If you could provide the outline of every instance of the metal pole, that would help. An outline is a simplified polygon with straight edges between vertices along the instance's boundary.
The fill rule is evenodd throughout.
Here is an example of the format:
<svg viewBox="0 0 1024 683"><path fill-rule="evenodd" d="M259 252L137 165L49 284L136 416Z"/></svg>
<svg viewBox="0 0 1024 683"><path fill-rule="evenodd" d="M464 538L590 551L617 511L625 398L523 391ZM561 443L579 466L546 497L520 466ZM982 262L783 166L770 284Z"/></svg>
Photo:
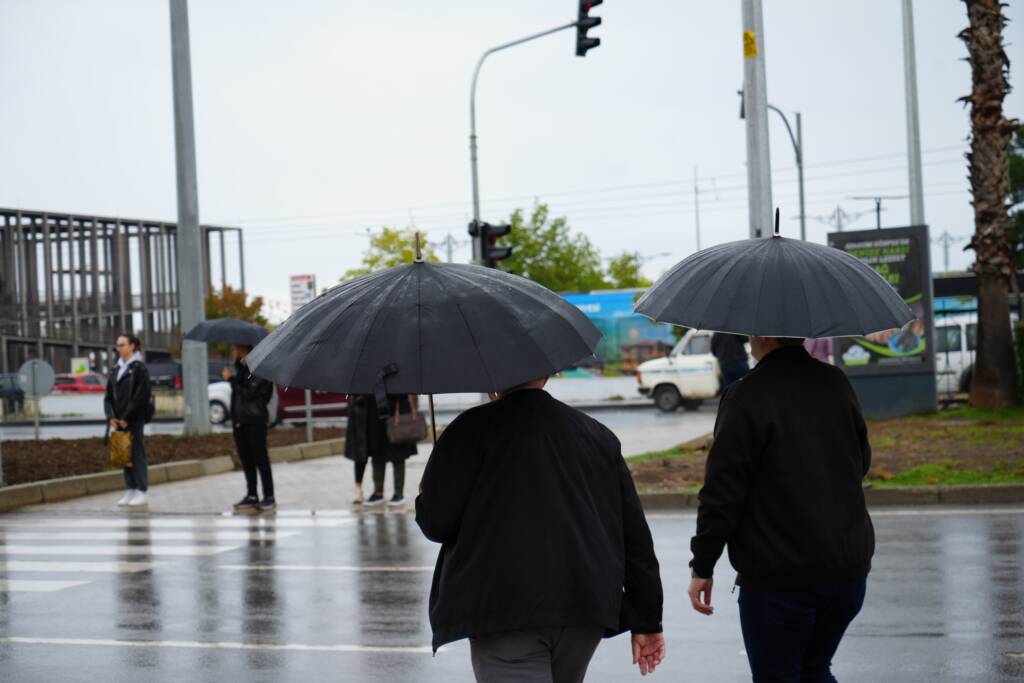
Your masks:
<svg viewBox="0 0 1024 683"><path fill-rule="evenodd" d="M800 236L801 240L806 241L806 223L805 200L804 177L804 154L802 136L802 126L801 113L796 111L797 145L797 158L799 197L800 223Z"/></svg>
<svg viewBox="0 0 1024 683"><path fill-rule="evenodd" d="M876 210L876 229L881 229L881 215L880 217L882 200L879 196L875 198Z"/></svg>
<svg viewBox="0 0 1024 683"><path fill-rule="evenodd" d="M474 70L471 84L470 101L470 139L473 218L475 222L480 222L477 139L476 128L475 101L476 87L480 70L486 58L493 53L519 45L563 30L576 27L576 21L488 49L482 54ZM482 264L482 246L479 239L472 240L473 258L473 263Z"/></svg>
<svg viewBox="0 0 1024 683"><path fill-rule="evenodd" d="M698 186L698 169L696 165L694 168L694 194L695 216L696 240L696 248L699 252L701 248L700 225L699 191Z"/></svg>
<svg viewBox="0 0 1024 683"><path fill-rule="evenodd" d="M240 278L240 290L246 292L244 258L244 247L243 232L241 228L237 229L238 243Z"/></svg>
<svg viewBox="0 0 1024 683"><path fill-rule="evenodd" d="M307 442L312 442L314 439L314 431L312 415L312 391L307 388L304 392L306 424L306 432Z"/></svg>
<svg viewBox="0 0 1024 683"><path fill-rule="evenodd" d="M186 332L204 319L203 256L199 223L188 22L187 0L169 0L170 11L178 208L177 245L177 261L181 332ZM205 343L183 340L182 351L184 410L184 433L189 436L210 433L208 386L207 349Z"/></svg>
<svg viewBox="0 0 1024 683"><path fill-rule="evenodd" d="M743 88L747 149L749 230L751 238L761 237L764 229L772 225L772 201L765 70L765 46L763 26L761 0L742 0L742 15L744 66L744 84Z"/></svg>
<svg viewBox="0 0 1024 683"><path fill-rule="evenodd" d="M918 106L912 0L902 0L903 38L907 140L907 149L909 176L910 216L912 225L925 225L919 125L919 111Z"/></svg>
<svg viewBox="0 0 1024 683"><path fill-rule="evenodd" d="M37 442L40 437L40 418L41 408L40 399L38 395L38 384L36 375L37 363L32 363L31 367L32 375L33 400L34 406L34 437Z"/></svg>

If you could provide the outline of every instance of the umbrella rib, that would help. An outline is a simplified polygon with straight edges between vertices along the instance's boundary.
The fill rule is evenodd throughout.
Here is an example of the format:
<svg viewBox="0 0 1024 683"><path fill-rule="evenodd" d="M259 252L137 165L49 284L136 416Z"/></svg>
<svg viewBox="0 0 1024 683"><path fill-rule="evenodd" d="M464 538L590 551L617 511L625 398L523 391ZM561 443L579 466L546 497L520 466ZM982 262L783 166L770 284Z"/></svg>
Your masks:
<svg viewBox="0 0 1024 683"><path fill-rule="evenodd" d="M477 342L476 336L457 299L453 297L450 298L468 332L472 340L481 365L489 378L492 385L496 384L494 378L490 370L485 361ZM436 280L446 296L448 296L447 289L441 277Z"/></svg>
<svg viewBox="0 0 1024 683"><path fill-rule="evenodd" d="M365 349L372 330L378 317L385 308L381 307L374 314L373 318L367 326L357 357L361 358ZM404 277L397 277L388 289L384 292L385 297L390 296L393 292L404 279ZM360 367L360 363L353 363L352 370L349 380L349 385L354 384L355 374ZM297 375L302 366L301 362L295 373Z"/></svg>
<svg viewBox="0 0 1024 683"><path fill-rule="evenodd" d="M804 286L803 278L800 276L802 271L806 272L809 276L812 271L812 268L804 268L803 259L806 253L795 249L793 255L793 263L798 275L797 279L805 306L809 328L813 331L815 338L817 335L818 329L814 322L814 316L807 292L806 286Z"/></svg>

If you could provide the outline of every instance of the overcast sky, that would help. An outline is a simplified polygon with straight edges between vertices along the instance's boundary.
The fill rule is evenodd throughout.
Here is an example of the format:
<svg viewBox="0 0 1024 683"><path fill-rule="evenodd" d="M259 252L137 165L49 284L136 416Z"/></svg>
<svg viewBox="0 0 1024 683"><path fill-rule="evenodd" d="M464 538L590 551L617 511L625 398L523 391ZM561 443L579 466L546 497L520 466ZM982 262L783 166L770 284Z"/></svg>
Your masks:
<svg viewBox="0 0 1024 683"><path fill-rule="evenodd" d="M460 243L455 260L468 260L465 225L471 214L468 142L468 90L474 62L487 47L575 19L573 0L372 0L233 1L192 0L190 14L201 221L245 226L247 283L250 292L286 303L289 274L315 273L321 287L333 284L367 247L366 229L414 224L439 243L450 232ZM610 0L599 7L601 47L576 58L571 30L490 57L482 72L477 100L483 218L496 221L542 200L608 255L630 250L651 257L644 269L653 278L696 249L693 176L698 168L703 246L747 237L744 124L738 117L742 61L740 1ZM0 0L0 207L176 220L168 3L164 0ZM853 217L850 228L874 227L873 203L851 196L907 194L900 1L764 0L768 101L787 112L803 112L808 215L824 219L839 206ZM964 160L969 113L955 100L970 91L970 73L958 32L967 24L964 4L954 0L916 0L915 13L926 218L934 238L945 232L962 239L974 230ZM774 201L782 210L784 235L798 235L795 160L781 119L770 115ZM1012 5L1007 35L1011 64L1024 59L1021 3ZM882 225L908 224L907 200L885 201ZM1007 98L1007 114L1024 118L1024 97L1019 89ZM971 261L960 240L951 250L951 268L963 268ZM808 238L824 243L829 225L810 218ZM942 269L942 249L934 247L933 266Z"/></svg>

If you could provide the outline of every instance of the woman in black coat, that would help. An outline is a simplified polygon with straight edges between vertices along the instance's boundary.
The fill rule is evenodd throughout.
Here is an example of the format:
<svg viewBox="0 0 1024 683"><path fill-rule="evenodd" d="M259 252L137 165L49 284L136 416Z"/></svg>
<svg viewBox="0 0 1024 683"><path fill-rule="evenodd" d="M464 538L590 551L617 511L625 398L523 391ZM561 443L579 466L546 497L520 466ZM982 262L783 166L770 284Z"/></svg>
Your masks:
<svg viewBox="0 0 1024 683"><path fill-rule="evenodd" d="M105 393L104 407L111 429L127 431L131 433L131 466L124 468L123 472L126 485L126 494L117 502L119 506L135 507L147 504L146 494L148 487L148 467L144 443L144 427L148 417L152 392L150 378L141 353L141 343L137 336L125 332L116 339L116 350L119 357L115 367L111 369Z"/></svg>
<svg viewBox="0 0 1024 683"><path fill-rule="evenodd" d="M387 415L381 414L374 395L350 395L348 423L346 431L345 457L354 461L356 494L353 504L363 504L362 482L367 462L372 462L374 491L364 503L369 506L384 504L384 481L387 462L392 462L394 482L394 493L388 505L400 506L404 504L405 460L418 452L416 443L391 444L387 437L387 420L393 420L397 410L398 414L411 414L418 399L416 395L389 395L387 399Z"/></svg>

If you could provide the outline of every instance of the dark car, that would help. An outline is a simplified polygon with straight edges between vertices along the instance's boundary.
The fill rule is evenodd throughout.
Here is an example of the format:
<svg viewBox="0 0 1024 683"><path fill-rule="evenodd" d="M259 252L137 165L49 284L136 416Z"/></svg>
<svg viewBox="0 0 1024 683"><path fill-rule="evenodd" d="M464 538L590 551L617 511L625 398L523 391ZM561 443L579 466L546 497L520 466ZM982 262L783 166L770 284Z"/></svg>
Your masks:
<svg viewBox="0 0 1024 683"><path fill-rule="evenodd" d="M14 412L20 411L24 401L24 393L18 385L16 374L0 374L0 398L3 402L5 411Z"/></svg>
<svg viewBox="0 0 1024 683"><path fill-rule="evenodd" d="M179 360L169 359L158 359L146 362L153 386L174 389L182 389L182 365ZM207 377L208 383L223 381L222 371L225 366L230 365L230 361L223 359L208 359Z"/></svg>

